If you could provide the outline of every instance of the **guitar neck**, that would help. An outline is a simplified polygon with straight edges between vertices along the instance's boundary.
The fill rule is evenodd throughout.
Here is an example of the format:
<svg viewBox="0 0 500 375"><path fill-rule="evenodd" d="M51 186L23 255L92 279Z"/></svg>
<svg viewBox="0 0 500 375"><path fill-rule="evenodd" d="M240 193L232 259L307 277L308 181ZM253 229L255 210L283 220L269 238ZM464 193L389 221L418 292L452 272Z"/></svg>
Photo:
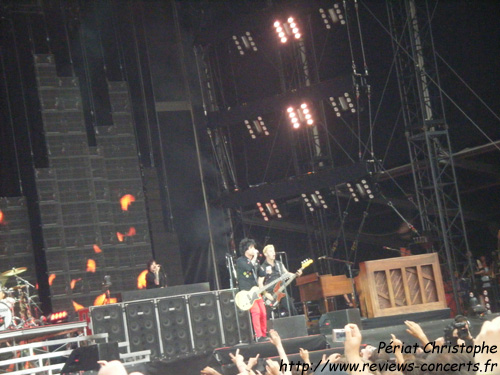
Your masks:
<svg viewBox="0 0 500 375"><path fill-rule="evenodd" d="M277 279L273 281L268 284L267 284L261 288L259 288L258 293L259 294L266 290L270 288L279 282L284 280L287 275L288 274L285 274L283 275Z"/></svg>
<svg viewBox="0 0 500 375"><path fill-rule="evenodd" d="M297 276L295 273L294 275L289 278L279 289L281 290L285 290L288 286L289 284L290 286L291 282L293 282Z"/></svg>

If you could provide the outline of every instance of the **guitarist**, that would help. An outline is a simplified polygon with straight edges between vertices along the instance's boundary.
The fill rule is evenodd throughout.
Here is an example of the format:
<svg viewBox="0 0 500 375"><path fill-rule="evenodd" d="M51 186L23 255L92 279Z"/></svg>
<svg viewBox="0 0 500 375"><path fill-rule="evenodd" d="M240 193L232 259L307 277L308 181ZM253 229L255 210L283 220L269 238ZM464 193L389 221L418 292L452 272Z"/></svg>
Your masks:
<svg viewBox="0 0 500 375"><path fill-rule="evenodd" d="M264 274L258 262L259 252L255 247L256 243L253 239L245 238L240 241L239 249L242 256L237 259L236 264L236 270L239 288L239 289L248 291L253 287L258 286L258 278L265 275ZM262 298L258 298L254 303L250 310L252 318L252 323L255 333L257 342L268 340L267 335L267 319L266 310Z"/></svg>
<svg viewBox="0 0 500 375"><path fill-rule="evenodd" d="M274 245L269 244L264 247L263 252L266 259L261 266L262 270L264 271L264 275L259 278L259 287L266 285L285 274L289 274L290 277L294 275L293 273L289 272L281 261L277 260ZM293 299L287 295L281 299L280 304L288 314L288 316L298 315L293 303ZM264 296L273 302L273 295L268 291L264 292ZM297 270L297 276L302 276L302 269ZM271 314L272 308L268 308L268 318ZM286 295L286 290L284 292Z"/></svg>

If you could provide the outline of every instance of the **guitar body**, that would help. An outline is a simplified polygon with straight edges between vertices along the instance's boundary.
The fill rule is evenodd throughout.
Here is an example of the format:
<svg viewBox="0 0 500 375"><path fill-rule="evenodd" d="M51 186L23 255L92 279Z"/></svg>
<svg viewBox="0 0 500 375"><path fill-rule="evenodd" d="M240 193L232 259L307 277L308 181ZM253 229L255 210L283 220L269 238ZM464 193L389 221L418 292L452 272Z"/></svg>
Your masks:
<svg viewBox="0 0 500 375"><path fill-rule="evenodd" d="M266 301L265 300L266 305L271 306L269 307L275 308L280 303L281 299L285 297L286 295L283 291L285 286L286 289L286 285L282 286L281 281L276 284L276 285L273 290L272 294L273 300L269 299L265 297Z"/></svg>
<svg viewBox="0 0 500 375"><path fill-rule="evenodd" d="M255 301L260 298L260 289L256 286L254 287L253 287L248 291L243 290L239 292L235 295L235 302L238 308L244 311L250 310L252 307Z"/></svg>

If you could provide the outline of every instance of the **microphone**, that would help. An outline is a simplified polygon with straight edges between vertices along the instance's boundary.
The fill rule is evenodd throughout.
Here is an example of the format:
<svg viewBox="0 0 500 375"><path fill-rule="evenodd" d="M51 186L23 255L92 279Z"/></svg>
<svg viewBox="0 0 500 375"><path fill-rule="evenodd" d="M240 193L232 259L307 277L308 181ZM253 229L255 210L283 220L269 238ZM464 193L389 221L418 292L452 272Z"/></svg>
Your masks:
<svg viewBox="0 0 500 375"><path fill-rule="evenodd" d="M386 246L381 247L386 250L395 251L400 252L400 250L398 249L393 248Z"/></svg>
<svg viewBox="0 0 500 375"><path fill-rule="evenodd" d="M321 256L317 258L318 260L322 259L326 259L328 257L326 256Z"/></svg>

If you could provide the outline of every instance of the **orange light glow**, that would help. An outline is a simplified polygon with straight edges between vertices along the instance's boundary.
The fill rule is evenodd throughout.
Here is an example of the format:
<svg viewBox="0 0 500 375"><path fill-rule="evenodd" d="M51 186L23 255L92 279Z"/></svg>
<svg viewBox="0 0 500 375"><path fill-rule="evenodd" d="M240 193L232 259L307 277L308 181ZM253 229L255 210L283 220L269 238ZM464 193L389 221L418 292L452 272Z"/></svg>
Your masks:
<svg viewBox="0 0 500 375"><path fill-rule="evenodd" d="M96 297L93 304L94 306L98 306L103 305L106 298L106 296L104 293Z"/></svg>
<svg viewBox="0 0 500 375"><path fill-rule="evenodd" d="M128 211L128 209L131 203L136 201L134 196L130 194L125 194L120 200L121 207L123 211Z"/></svg>
<svg viewBox="0 0 500 375"><path fill-rule="evenodd" d="M124 237L125 235L119 232L116 233L116 234L119 242L123 242Z"/></svg>
<svg viewBox="0 0 500 375"><path fill-rule="evenodd" d="M95 253L102 253L102 251L98 245L94 244L93 247Z"/></svg>
<svg viewBox="0 0 500 375"><path fill-rule="evenodd" d="M95 298L93 305L95 306L99 306L107 304L115 303L119 302L117 300L117 298L112 298L106 299L106 294L103 293Z"/></svg>
<svg viewBox="0 0 500 375"><path fill-rule="evenodd" d="M84 306L81 305L74 301L72 301L73 305L75 311L78 311L84 309Z"/></svg>
<svg viewBox="0 0 500 375"><path fill-rule="evenodd" d="M88 259L87 264L87 270L85 271L95 273L96 269L96 262L92 259Z"/></svg>
<svg viewBox="0 0 500 375"><path fill-rule="evenodd" d="M5 224L4 217L4 215L2 211L0 209L0 224Z"/></svg>
<svg viewBox="0 0 500 375"><path fill-rule="evenodd" d="M77 282L81 281L82 279L83 278L79 278L77 279L72 279L70 285L71 289L73 290Z"/></svg>
<svg viewBox="0 0 500 375"><path fill-rule="evenodd" d="M130 237L136 235L136 231L135 227L130 227L127 233L125 234L120 233L122 232L118 232L116 233L118 241L123 243L124 237Z"/></svg>
<svg viewBox="0 0 500 375"><path fill-rule="evenodd" d="M52 285L54 280L56 277L56 275L55 274L51 274L48 279L49 285L50 286Z"/></svg>
<svg viewBox="0 0 500 375"><path fill-rule="evenodd" d="M140 273L137 279L137 288L140 289L145 289L146 287L146 275L148 272L148 270L146 269Z"/></svg>

